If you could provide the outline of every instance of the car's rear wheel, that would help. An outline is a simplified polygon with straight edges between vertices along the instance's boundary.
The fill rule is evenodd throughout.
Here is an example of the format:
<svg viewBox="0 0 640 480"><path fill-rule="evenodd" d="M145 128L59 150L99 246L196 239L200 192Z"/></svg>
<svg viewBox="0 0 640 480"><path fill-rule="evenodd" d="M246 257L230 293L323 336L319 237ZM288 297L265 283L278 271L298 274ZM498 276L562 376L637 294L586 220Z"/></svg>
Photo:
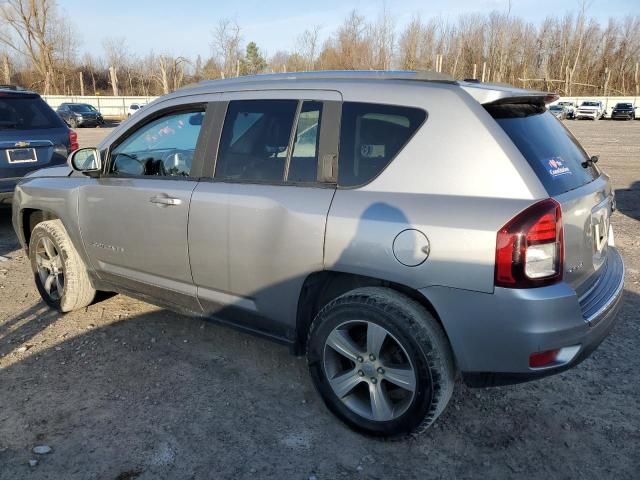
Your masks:
<svg viewBox="0 0 640 480"><path fill-rule="evenodd" d="M311 376L327 407L353 429L376 436L399 437L426 430L444 410L453 392L455 372L453 356L445 334L437 320L420 304L393 290L375 287L353 290L332 301L317 314L309 333L307 355Z"/></svg>
<svg viewBox="0 0 640 480"><path fill-rule="evenodd" d="M29 245L29 255L37 289L43 299L48 305L61 311L66 312L85 307L91 303L95 297L96 291L92 286L85 266L70 240L60 220L52 220L42 222L36 225L31 234Z"/></svg>

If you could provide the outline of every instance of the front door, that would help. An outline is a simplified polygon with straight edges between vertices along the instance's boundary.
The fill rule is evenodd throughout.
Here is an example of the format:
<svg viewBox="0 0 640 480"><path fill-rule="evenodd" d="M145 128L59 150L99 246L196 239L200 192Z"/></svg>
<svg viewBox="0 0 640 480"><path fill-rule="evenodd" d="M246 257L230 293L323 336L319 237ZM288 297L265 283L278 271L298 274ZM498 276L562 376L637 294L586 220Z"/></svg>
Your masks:
<svg viewBox="0 0 640 480"><path fill-rule="evenodd" d="M102 279L139 294L147 295L168 304L199 310L195 294L189 261L187 238L187 225L191 196L198 182L193 166L205 112L203 105L190 108L152 116L150 122L143 119L129 132L112 144L106 164L106 174L80 189L79 214L83 241L94 268Z"/></svg>

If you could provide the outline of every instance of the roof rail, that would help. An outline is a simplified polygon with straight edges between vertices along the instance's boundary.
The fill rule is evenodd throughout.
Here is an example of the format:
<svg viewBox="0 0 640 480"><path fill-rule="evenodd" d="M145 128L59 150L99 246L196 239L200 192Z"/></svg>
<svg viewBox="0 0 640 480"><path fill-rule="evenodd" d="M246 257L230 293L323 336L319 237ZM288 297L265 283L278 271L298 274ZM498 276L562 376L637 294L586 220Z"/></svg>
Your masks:
<svg viewBox="0 0 640 480"><path fill-rule="evenodd" d="M455 83L453 78L443 73L428 71L395 71L365 70L327 70L325 71L314 71L282 73L259 74L255 75L235 77L227 79L211 80L205 80L198 83L197 86L204 86L214 84L218 85L222 83L248 83L260 81L273 81L320 80L324 79L331 80L371 79L380 80L406 80L440 82Z"/></svg>
<svg viewBox="0 0 640 480"><path fill-rule="evenodd" d="M5 84L0 84L0 89L17 91L20 90L24 90L24 89L20 87L15 85Z"/></svg>

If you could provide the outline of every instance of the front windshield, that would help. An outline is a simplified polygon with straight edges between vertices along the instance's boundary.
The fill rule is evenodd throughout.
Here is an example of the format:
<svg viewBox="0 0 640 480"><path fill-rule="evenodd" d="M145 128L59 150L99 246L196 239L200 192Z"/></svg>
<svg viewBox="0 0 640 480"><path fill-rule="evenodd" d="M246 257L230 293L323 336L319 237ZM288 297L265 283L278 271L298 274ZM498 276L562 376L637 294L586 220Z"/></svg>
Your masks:
<svg viewBox="0 0 640 480"><path fill-rule="evenodd" d="M582 106L598 106L598 103L596 102L584 102L583 101Z"/></svg>
<svg viewBox="0 0 640 480"><path fill-rule="evenodd" d="M92 111L87 105L79 104L75 104L69 106L72 111L74 112L83 113L87 113Z"/></svg>
<svg viewBox="0 0 640 480"><path fill-rule="evenodd" d="M550 110L555 111L560 111L564 108L563 107L559 105L555 105L550 107Z"/></svg>
<svg viewBox="0 0 640 480"><path fill-rule="evenodd" d="M616 105L616 108L632 108L632 104L628 103L620 103Z"/></svg>

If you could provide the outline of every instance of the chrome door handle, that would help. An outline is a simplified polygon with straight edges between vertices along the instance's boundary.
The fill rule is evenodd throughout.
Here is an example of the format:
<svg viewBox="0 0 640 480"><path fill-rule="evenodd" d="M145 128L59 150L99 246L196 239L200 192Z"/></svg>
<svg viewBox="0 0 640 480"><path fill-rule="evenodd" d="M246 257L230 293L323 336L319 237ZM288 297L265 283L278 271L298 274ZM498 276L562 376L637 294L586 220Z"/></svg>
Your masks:
<svg viewBox="0 0 640 480"><path fill-rule="evenodd" d="M166 206L175 206L180 205L182 204L182 200L178 198L173 198L165 196L153 196L155 197L151 197L150 202L153 203Z"/></svg>

